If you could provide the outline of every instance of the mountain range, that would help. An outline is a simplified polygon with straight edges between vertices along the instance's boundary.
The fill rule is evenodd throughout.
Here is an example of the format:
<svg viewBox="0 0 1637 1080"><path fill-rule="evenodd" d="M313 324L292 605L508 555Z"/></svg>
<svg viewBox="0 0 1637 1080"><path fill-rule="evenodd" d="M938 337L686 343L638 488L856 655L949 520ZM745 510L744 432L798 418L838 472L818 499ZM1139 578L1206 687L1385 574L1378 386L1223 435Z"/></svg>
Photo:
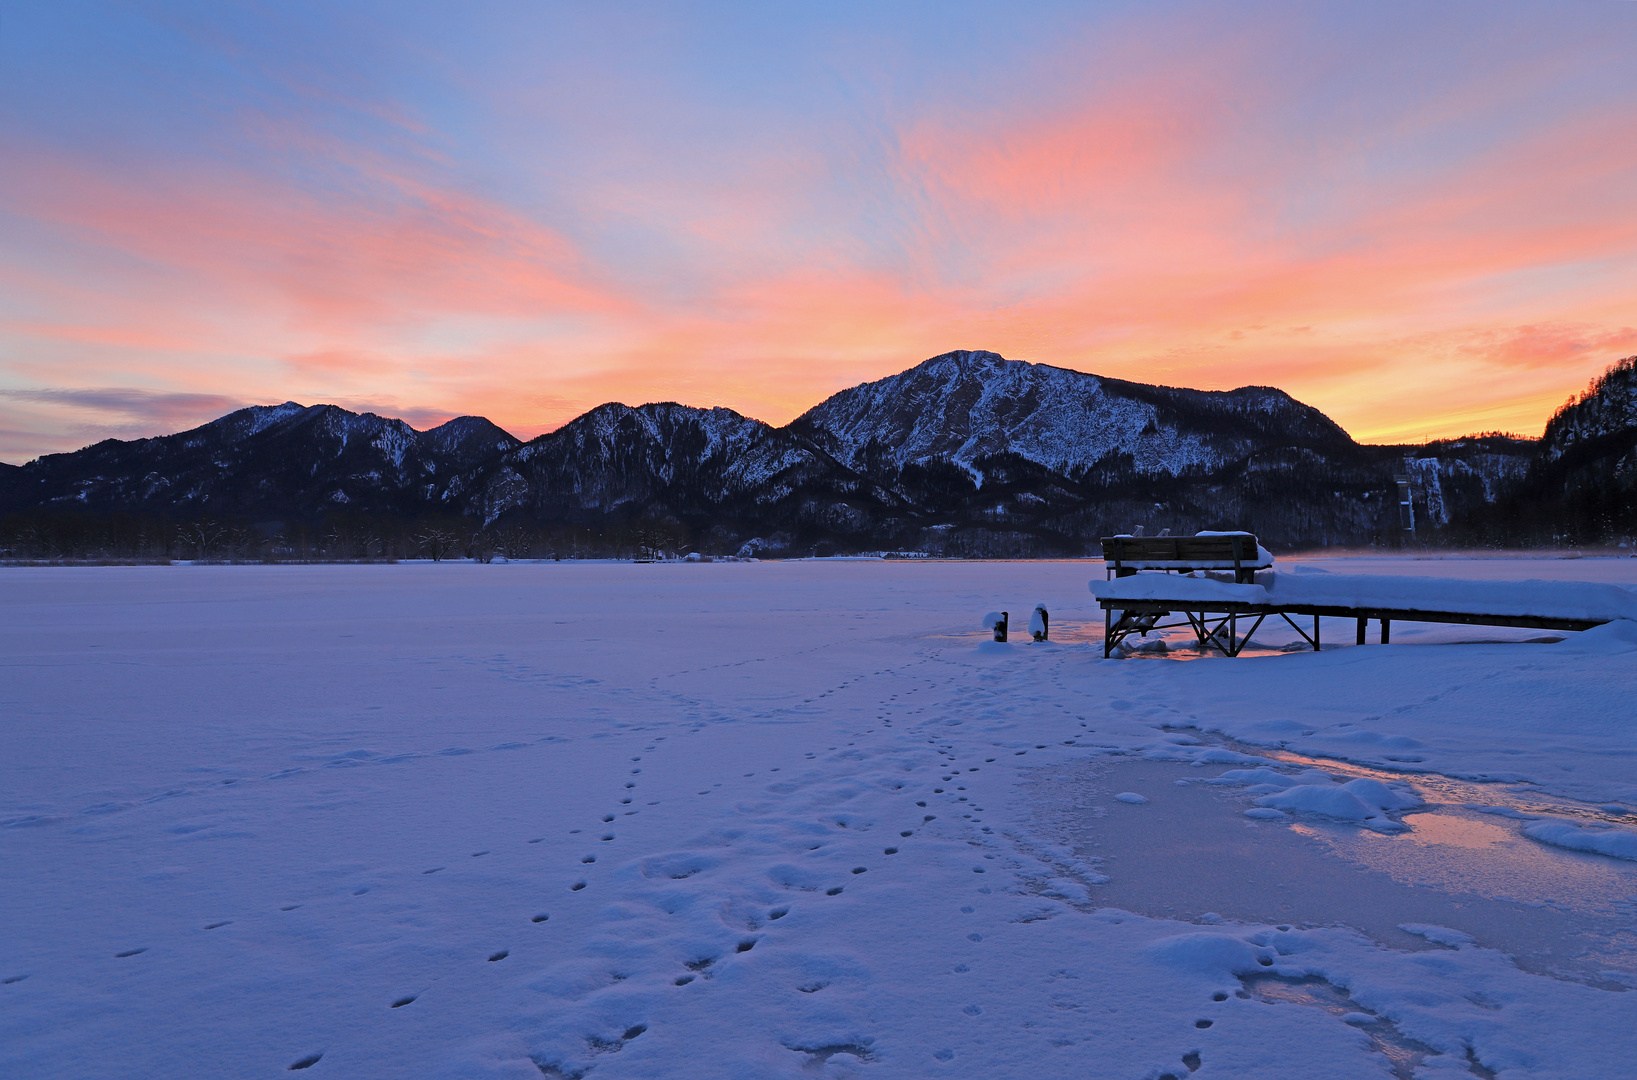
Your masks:
<svg viewBox="0 0 1637 1080"><path fill-rule="evenodd" d="M897 549L972 555L1079 554L1108 532L1248 528L1280 548L1399 541L1395 476L1410 476L1421 534L1495 531L1511 515L1537 516L1560 490L1579 492L1577 530L1627 527L1637 456L1637 360L1623 361L1555 418L1540 441L1491 434L1410 447L1359 444L1323 413L1269 386L1203 391L1150 385L1006 359L991 352L961 351L937 356L900 374L840 391L780 428L725 410L661 404L600 406L548 434L523 443L482 417L461 417L422 432L399 420L322 405L252 406L175 436L113 441L0 469L0 514L145 515L161 521L238 521L268 534L340 519L439 520L472 532L577 530L585 536L656 528L679 543L721 553Z"/></svg>

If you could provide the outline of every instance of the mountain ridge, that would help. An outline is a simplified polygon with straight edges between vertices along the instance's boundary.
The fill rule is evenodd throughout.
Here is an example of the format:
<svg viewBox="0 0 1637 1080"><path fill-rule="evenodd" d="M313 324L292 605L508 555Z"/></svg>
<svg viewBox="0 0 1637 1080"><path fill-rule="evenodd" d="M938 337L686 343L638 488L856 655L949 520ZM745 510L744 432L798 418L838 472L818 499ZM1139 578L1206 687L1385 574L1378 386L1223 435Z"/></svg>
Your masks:
<svg viewBox="0 0 1637 1080"><path fill-rule="evenodd" d="M394 418L294 402L245 408L185 432L128 442L109 440L0 471L0 513L68 511L96 514L221 515L243 520L316 522L338 513L443 517L479 529L608 530L658 523L715 550L914 548L951 554L1078 553L1108 531L1245 527L1284 547L1395 540L1394 475L1411 475L1422 525L1445 531L1507 498L1529 476L1545 476L1544 443L1491 436L1405 447L1360 444L1320 411L1271 386L1209 391L1151 385L1004 358L990 351L960 350L930 358L895 375L840 390L779 428L724 407L607 403L525 443L482 417L460 417L421 432ZM1611 374L1581 401L1582 414L1625 431L1613 399L1637 384L1637 370ZM1590 423L1555 422L1561 430L1590 431Z"/></svg>

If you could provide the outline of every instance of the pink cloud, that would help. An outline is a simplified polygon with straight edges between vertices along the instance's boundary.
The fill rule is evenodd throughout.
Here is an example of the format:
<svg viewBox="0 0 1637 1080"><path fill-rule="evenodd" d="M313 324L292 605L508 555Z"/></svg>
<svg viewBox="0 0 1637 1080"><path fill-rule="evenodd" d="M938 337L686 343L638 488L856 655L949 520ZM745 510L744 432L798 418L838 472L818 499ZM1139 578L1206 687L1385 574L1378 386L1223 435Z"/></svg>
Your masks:
<svg viewBox="0 0 1637 1080"><path fill-rule="evenodd" d="M1517 76L1501 71L1378 129L1286 132L1264 114L1291 88L1264 77L1267 43L1252 35L1173 39L1149 29L1109 46L1119 77L1068 79L1027 109L962 110L945 103L909 111L883 134L869 166L794 138L741 150L730 166L652 179L632 174L558 194L582 219L553 221L469 183L410 111L293 76L284 80L316 103L336 98L379 121L384 133L367 145L344 142L308 117L241 116L243 134L275 164L258 170L213 160L108 169L33 146L11 145L1 193L15 212L56 231L83 261L0 270L33 304L0 325L20 371L42 380L67 364L86 382L127 369L182 393L366 402L425 419L480 412L522 435L552 427L607 399L723 404L781 423L842 386L894 372L946 348L971 347L1127 378L1213 388L1272 383L1322 408L1363 438L1453 434L1489 425L1536 429L1557 402L1615 358L1637 350L1628 298L1637 294L1637 149L1628 112L1615 107L1508 131L1489 145L1422 161L1414 149L1517 97Z"/></svg>

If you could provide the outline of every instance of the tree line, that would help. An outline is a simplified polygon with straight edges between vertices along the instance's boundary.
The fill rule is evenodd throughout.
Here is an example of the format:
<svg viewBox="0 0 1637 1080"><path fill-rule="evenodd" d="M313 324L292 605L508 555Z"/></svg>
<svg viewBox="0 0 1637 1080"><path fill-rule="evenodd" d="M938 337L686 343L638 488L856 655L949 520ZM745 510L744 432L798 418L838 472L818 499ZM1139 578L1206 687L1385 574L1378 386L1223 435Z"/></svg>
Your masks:
<svg viewBox="0 0 1637 1080"><path fill-rule="evenodd" d="M676 520L638 521L604 526L505 524L491 526L456 516L403 517L336 512L315 523L254 522L210 517L184 519L138 514L97 515L64 511L30 511L0 516L0 560L13 563L111 563L156 564L177 561L216 562L390 562L407 559L468 559L487 563L498 559L672 558L690 551L691 530Z"/></svg>

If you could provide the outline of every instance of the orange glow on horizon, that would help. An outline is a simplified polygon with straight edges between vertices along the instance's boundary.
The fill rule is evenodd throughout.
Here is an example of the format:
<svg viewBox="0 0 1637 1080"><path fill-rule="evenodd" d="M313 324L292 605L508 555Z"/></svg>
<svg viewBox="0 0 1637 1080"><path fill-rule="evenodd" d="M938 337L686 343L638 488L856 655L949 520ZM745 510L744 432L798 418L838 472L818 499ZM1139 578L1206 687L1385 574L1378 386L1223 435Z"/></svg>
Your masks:
<svg viewBox="0 0 1637 1080"><path fill-rule="evenodd" d="M844 387L893 374L949 349L972 348L1121 379L1211 389L1270 384L1323 411L1362 442L1417 441L1498 429L1536 436L1555 407L1618 359L1637 352L1637 113L1623 83L1576 97L1585 46L1527 50L1509 69L1476 62L1435 89L1376 85L1377 66L1348 67L1342 38L1308 56L1300 24L1194 26L1194 15L1136 8L1032 52L1039 75L1007 69L988 97L957 79L922 97L892 89L893 66L876 66L847 86L865 105L761 114L751 98L681 100L626 68L559 101L471 71L439 106L465 109L459 122L352 84L323 88L285 71L291 105L248 96L213 142L180 156L56 143L43 131L0 130L0 196L18 239L0 253L0 461L113 435L159 434L184 405L145 418L141 401L332 402L428 422L477 413L526 439L610 400L721 406L779 425ZM134 388L129 412L100 415L82 403L104 388Z"/></svg>

